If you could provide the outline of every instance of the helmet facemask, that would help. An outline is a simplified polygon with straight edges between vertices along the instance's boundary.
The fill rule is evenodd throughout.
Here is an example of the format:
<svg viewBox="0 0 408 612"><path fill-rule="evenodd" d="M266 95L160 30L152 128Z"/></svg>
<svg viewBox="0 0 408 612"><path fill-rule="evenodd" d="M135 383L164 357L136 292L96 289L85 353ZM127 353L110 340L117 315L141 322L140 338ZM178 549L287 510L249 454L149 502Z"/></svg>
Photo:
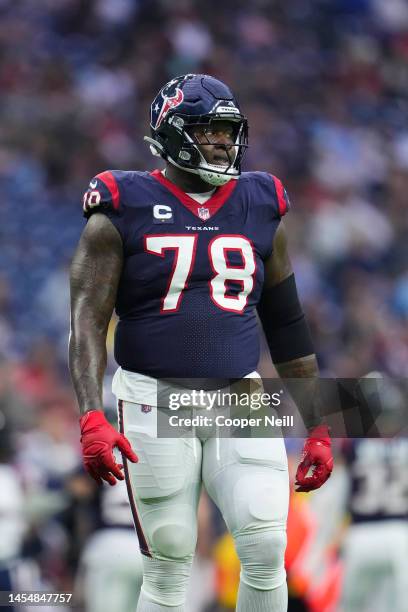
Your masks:
<svg viewBox="0 0 408 612"><path fill-rule="evenodd" d="M248 127L246 118L238 112L220 113L215 112L214 114L197 116L185 115L177 113L171 114L164 120L152 138L145 137L146 141L150 143L152 152L163 157L177 167L188 172L197 174L206 182L214 186L220 186L239 177L242 159L248 145ZM233 130L232 144L219 143L208 137L207 131L219 121L231 123ZM220 151L224 151L225 165L209 163L204 154L202 149L207 146L218 146ZM198 141L194 134L198 129L204 137Z"/></svg>
<svg viewBox="0 0 408 612"><path fill-rule="evenodd" d="M192 164L193 168L203 180L212 185L219 186L239 177L241 160L247 145L247 129L245 117L233 117L229 118L213 117L204 121L190 121L185 131L185 141L179 156L186 157L190 156L189 160ZM216 125L222 123L230 126L231 132L230 142L217 142L216 134L219 130ZM214 157L219 158L219 162L208 160L206 153L206 146L216 148ZM214 131L214 136L210 133ZM196 136L199 131L199 137Z"/></svg>

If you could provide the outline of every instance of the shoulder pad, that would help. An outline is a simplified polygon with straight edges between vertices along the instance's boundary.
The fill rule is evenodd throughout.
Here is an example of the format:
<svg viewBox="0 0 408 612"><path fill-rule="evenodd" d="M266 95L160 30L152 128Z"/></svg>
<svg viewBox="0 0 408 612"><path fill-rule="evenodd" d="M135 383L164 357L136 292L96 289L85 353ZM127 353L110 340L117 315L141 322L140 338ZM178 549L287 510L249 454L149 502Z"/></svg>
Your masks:
<svg viewBox="0 0 408 612"><path fill-rule="evenodd" d="M276 211L276 213L279 217L283 217L288 211L290 207L290 203L288 195L281 181L275 176L266 172L256 171L258 172L245 172L242 176L251 181L255 181L258 189L259 189L263 199L272 203Z"/></svg>
<svg viewBox="0 0 408 612"><path fill-rule="evenodd" d="M271 174L266 175L271 178L274 184L276 195L278 203L279 215L282 217L287 213L290 208L290 201L287 192L279 178Z"/></svg>
<svg viewBox="0 0 408 612"><path fill-rule="evenodd" d="M273 190L277 204L279 216L282 217L287 213L290 207L290 203L288 195L280 179L273 175L269 173L265 172L260 172L256 174L261 175L262 179L267 187L268 188Z"/></svg>
<svg viewBox="0 0 408 612"><path fill-rule="evenodd" d="M87 219L94 212L110 212L119 213L120 209L120 193L118 177L116 171L106 171L97 175L90 181L89 186L83 197L83 209L84 215Z"/></svg>

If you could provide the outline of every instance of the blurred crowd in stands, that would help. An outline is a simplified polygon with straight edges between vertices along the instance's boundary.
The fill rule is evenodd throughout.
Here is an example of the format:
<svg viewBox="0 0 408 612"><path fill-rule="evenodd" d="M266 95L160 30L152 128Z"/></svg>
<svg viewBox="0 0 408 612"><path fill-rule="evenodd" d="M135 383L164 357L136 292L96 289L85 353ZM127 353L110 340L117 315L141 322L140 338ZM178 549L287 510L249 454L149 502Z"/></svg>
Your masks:
<svg viewBox="0 0 408 612"><path fill-rule="evenodd" d="M108 168L153 170L157 163L142 140L148 132L149 105L160 86L173 76L189 72L209 73L227 82L236 93L250 124L250 144L244 168L268 171L280 177L287 189L293 208L285 220L300 294L311 326L323 374L355 378L375 369L400 378L408 375L408 200L408 3L404 0L205 0L0 0L0 406L12 433L13 463L21 478L23 502L30 524L16 525L15 547L40 568L44 579L62 590L72 585L84 535L93 531L91 484L80 475L76 409L67 373L67 348L69 309L68 265L82 228L82 195L93 175ZM265 356L262 372L273 372ZM107 376L106 405L112 405ZM108 375L115 368L111 356Z"/></svg>

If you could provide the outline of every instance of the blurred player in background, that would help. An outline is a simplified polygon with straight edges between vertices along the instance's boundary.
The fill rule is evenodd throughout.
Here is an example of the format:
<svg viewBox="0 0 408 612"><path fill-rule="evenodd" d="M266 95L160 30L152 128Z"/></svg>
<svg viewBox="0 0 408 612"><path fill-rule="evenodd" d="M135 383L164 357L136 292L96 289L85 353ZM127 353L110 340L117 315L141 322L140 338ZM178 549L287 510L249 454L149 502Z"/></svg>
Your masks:
<svg viewBox="0 0 408 612"><path fill-rule="evenodd" d="M377 372L371 372L359 381L360 391L371 411L377 410L376 424L385 438L347 440L342 445L346 467L347 485L345 492L345 508L349 524L343 543L344 578L342 591L341 612L381 612L385 610L403 612L407 608L408 578L406 569L408 565L408 438L398 435L406 426L406 397L404 391L404 381L393 380ZM337 501L342 499L341 491L337 491Z"/></svg>
<svg viewBox="0 0 408 612"><path fill-rule="evenodd" d="M135 604L138 600L142 579L142 571L139 547L134 531L134 527L125 483L121 482L115 487L104 486L100 492L100 519L97 530L87 542L84 548L79 569L79 580L81 584L86 612L102 612L109 609L119 612L134 612Z"/></svg>
<svg viewBox="0 0 408 612"><path fill-rule="evenodd" d="M10 463L14 453L12 444L10 427L7 422L5 412L0 409L0 486L2 493L0 497L0 591L17 591L21 585L18 578L23 541L26 530L26 523L24 519L24 494L16 471ZM13 606L4 608L11 611Z"/></svg>
<svg viewBox="0 0 408 612"><path fill-rule="evenodd" d="M344 571L345 570L341 611L346 612L381 612L388 610L403 612L407 609L408 577L408 481L407 476L408 454L408 441L405 437L397 439L371 439L350 441L345 445L344 452L349 472L349 484L348 509L350 524L343 546Z"/></svg>
<svg viewBox="0 0 408 612"><path fill-rule="evenodd" d="M85 467L98 483L105 480L111 484L124 477L111 452L116 445L122 453L129 496L143 557L144 577L138 612L185 611L185 593L196 542L198 500L202 482L221 511L234 540L242 568L237 607L240 612L282 612L288 608L284 558L288 504L288 474L284 440L189 438L160 439L155 435L157 379L201 379L201 389L219 389L231 379L255 378L260 352L257 309L276 368L283 378L319 376L313 345L299 300L281 219L288 210L288 197L279 179L264 172L241 173L241 162L247 146L247 120L227 85L209 76L189 74L172 79L160 90L151 106L151 136L146 138L153 154L166 160L166 169L149 172L110 171L94 176L84 197L84 212L88 220L71 267L71 307L70 368L81 412L81 435ZM312 406L303 416L309 434L297 473L298 491L318 489L330 475L333 463L328 430ZM119 317L115 341L115 356L119 366L112 386L119 403L120 436L107 422L102 411L102 384L106 362L106 333L114 306Z"/></svg>
<svg viewBox="0 0 408 612"><path fill-rule="evenodd" d="M32 516L30 516L30 499L23 484L23 477L17 466L15 441L13 435L12 419L7 406L4 402L4 398L0 398L0 449L0 485L1 489L0 502L0 591L16 593L23 591L33 591L43 587L39 567L36 559L31 556L28 544ZM9 607L5 605L1 609L10 610L20 610L24 609L29 612L35 608L27 605L19 607L18 602L13 605Z"/></svg>
<svg viewBox="0 0 408 612"><path fill-rule="evenodd" d="M133 520L125 483L121 480L115 487L103 486L96 491L97 497L97 529L87 542L83 550L78 571L78 585L81 589L84 600L86 612L104 612L109 609L118 612L134 612L138 599L142 582L142 567L138 543L135 537ZM115 450L115 458L119 459L119 453Z"/></svg>

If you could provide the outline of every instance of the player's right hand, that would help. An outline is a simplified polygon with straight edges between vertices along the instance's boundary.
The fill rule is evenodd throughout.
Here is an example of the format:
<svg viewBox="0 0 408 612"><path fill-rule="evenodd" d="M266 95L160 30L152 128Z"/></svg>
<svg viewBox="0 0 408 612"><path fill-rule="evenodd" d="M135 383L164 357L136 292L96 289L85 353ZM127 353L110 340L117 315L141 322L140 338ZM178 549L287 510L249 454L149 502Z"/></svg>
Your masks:
<svg viewBox="0 0 408 612"><path fill-rule="evenodd" d="M95 479L98 484L102 484L103 479L111 485L115 485L118 479L123 481L124 477L122 470L124 465L117 463L113 455L113 451L114 447L118 447L124 457L135 464L139 459L133 451L129 442L125 436L114 429L114 428L107 420L103 412L99 410L91 410L83 415L80 419L81 437L82 450L84 467L89 474Z"/></svg>

